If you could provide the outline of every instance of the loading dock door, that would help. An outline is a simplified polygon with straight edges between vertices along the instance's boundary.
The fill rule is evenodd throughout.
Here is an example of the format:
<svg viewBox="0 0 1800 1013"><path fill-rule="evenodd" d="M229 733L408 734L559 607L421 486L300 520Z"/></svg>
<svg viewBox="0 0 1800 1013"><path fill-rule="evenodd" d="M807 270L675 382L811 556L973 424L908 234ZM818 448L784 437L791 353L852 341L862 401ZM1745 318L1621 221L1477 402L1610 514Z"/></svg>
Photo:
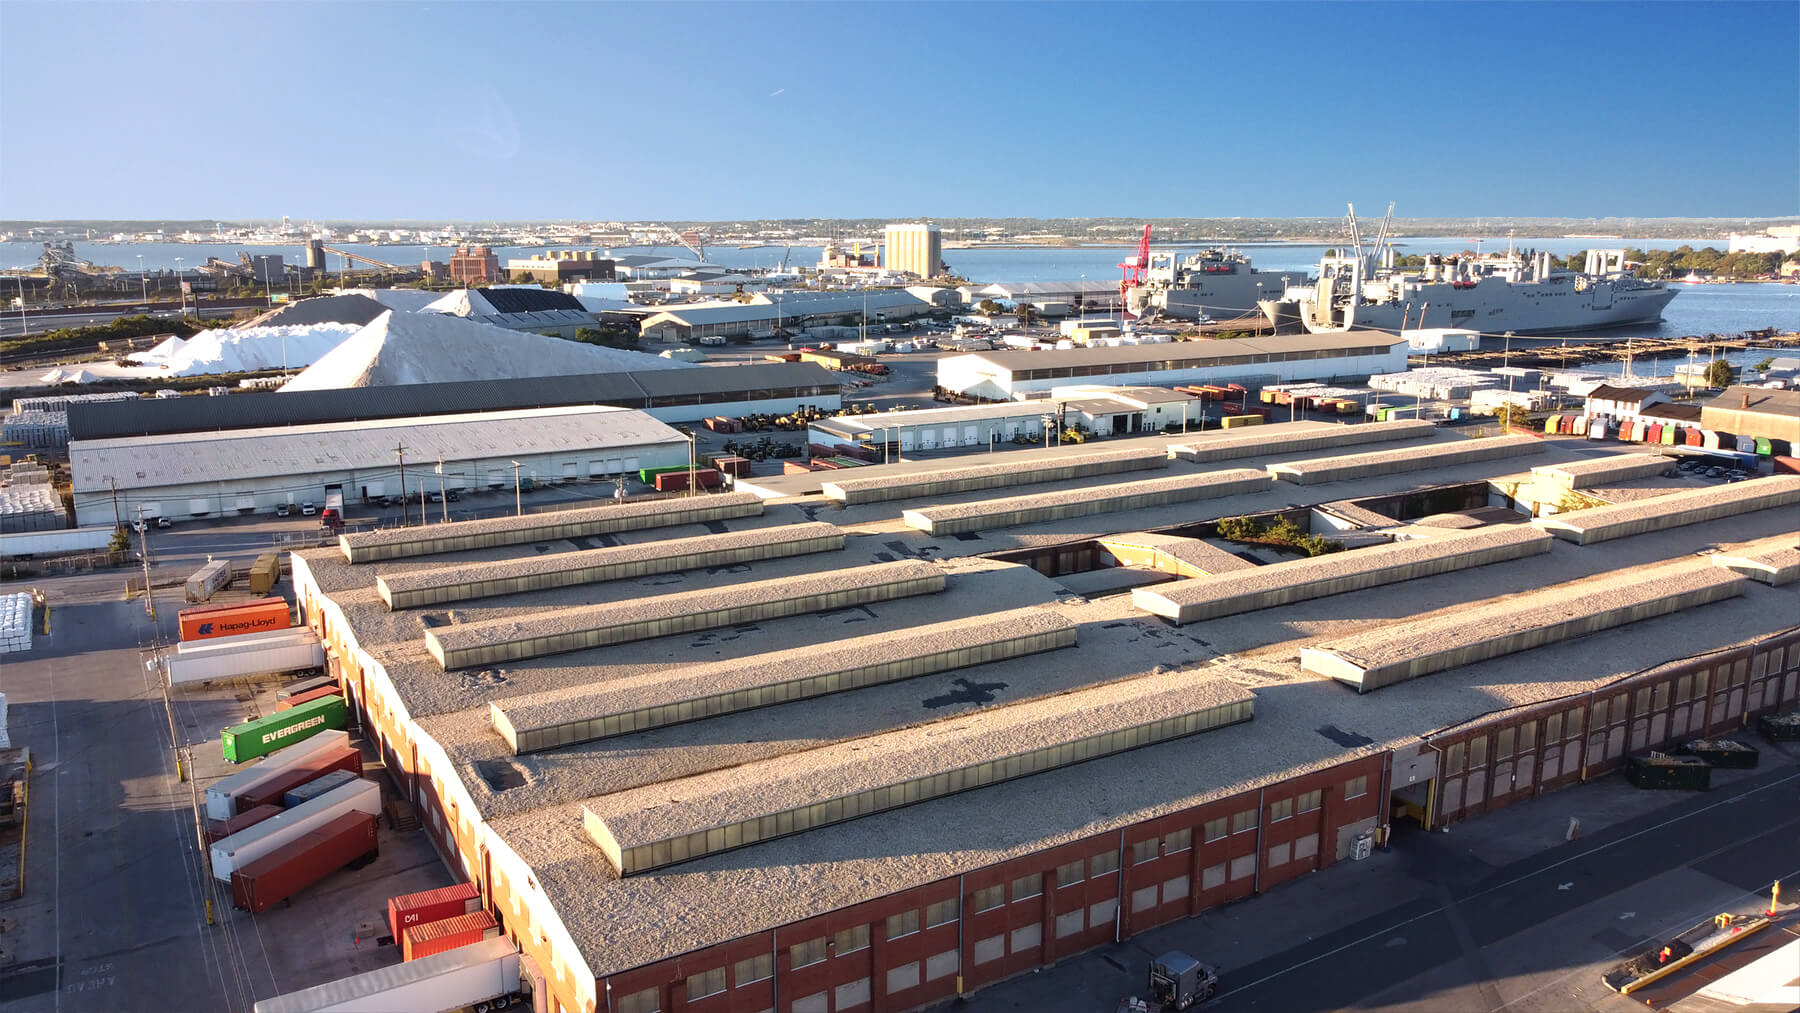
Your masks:
<svg viewBox="0 0 1800 1013"><path fill-rule="evenodd" d="M979 433L978 426L968 425L963 426L963 436L962 443L966 446L971 446L976 445L982 442Z"/></svg>
<svg viewBox="0 0 1800 1013"><path fill-rule="evenodd" d="M578 477L577 472L578 464L574 461L570 461L562 463L562 472L561 477L564 482L574 481Z"/></svg>
<svg viewBox="0 0 1800 1013"><path fill-rule="evenodd" d="M956 427L945 427L943 431L943 438L942 445L946 447L954 447L958 445L957 440L957 431Z"/></svg>

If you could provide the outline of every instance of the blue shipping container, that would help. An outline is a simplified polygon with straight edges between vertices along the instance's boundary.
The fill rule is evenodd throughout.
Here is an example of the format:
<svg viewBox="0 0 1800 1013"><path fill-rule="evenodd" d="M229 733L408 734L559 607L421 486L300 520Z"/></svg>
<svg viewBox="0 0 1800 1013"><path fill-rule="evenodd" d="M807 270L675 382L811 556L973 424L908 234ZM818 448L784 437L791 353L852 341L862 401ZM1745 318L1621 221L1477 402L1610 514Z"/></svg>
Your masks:
<svg viewBox="0 0 1800 1013"><path fill-rule="evenodd" d="M329 773L297 787L284 794L282 800L284 807L291 809L336 788L356 780L358 775L348 770L340 770Z"/></svg>

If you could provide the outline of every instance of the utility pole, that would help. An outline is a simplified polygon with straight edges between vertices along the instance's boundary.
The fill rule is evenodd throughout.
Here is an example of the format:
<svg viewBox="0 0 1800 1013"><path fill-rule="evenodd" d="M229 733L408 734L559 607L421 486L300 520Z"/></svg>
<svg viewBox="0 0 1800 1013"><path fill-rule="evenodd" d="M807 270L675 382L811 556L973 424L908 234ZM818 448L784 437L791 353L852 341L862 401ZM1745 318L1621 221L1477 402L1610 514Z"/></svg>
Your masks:
<svg viewBox="0 0 1800 1013"><path fill-rule="evenodd" d="M688 435L689 448L687 495L691 497L696 494L696 446L697 434L689 430Z"/></svg>
<svg viewBox="0 0 1800 1013"><path fill-rule="evenodd" d="M522 516L522 501L520 487L520 471L522 464L516 460L510 462L515 472L515 504L516 516Z"/></svg>
<svg viewBox="0 0 1800 1013"><path fill-rule="evenodd" d="M137 524L140 536L140 553L144 577L144 587L147 616L154 620L155 616L153 597L151 587L149 554L147 543L147 532L148 526L143 519L144 507L141 503L137 509L138 517Z"/></svg>
<svg viewBox="0 0 1800 1013"><path fill-rule="evenodd" d="M440 457L435 468L440 479L440 501L442 508L442 514L443 520L446 524L448 521L447 505L448 501L444 476L443 459Z"/></svg>
<svg viewBox="0 0 1800 1013"><path fill-rule="evenodd" d="M407 526L409 522L408 506L404 482L405 477L404 470L404 445L396 444L396 452L398 461L400 492L400 501L403 512L403 526Z"/></svg>
<svg viewBox="0 0 1800 1013"><path fill-rule="evenodd" d="M114 509L115 511L115 528L122 527L122 520L115 477L108 475L108 481L111 489Z"/></svg>

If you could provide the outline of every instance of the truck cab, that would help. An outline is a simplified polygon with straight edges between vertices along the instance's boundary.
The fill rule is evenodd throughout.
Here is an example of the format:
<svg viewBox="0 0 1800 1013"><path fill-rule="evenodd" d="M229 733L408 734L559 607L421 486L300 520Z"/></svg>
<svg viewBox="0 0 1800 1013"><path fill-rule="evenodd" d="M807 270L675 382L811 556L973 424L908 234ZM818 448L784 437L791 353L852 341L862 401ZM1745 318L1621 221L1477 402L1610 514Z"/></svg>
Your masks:
<svg viewBox="0 0 1800 1013"><path fill-rule="evenodd" d="M1217 988L1218 978L1216 969L1180 951L1170 951L1152 961L1149 970L1149 987L1153 1000L1167 1010L1181 1011L1212 997Z"/></svg>

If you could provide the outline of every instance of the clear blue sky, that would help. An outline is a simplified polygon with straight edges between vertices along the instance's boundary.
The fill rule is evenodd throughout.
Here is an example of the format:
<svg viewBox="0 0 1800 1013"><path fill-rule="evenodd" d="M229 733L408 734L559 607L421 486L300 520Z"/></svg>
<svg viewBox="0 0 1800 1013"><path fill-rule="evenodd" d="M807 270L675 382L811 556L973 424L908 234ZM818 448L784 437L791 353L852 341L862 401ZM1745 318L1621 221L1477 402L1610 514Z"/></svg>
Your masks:
<svg viewBox="0 0 1800 1013"><path fill-rule="evenodd" d="M0 218L581 219L916 216L1339 216L1345 199L1411 216L1774 216L1800 213L1799 4L1779 3L1054 4L296 3L57 3L0 1Z"/></svg>

